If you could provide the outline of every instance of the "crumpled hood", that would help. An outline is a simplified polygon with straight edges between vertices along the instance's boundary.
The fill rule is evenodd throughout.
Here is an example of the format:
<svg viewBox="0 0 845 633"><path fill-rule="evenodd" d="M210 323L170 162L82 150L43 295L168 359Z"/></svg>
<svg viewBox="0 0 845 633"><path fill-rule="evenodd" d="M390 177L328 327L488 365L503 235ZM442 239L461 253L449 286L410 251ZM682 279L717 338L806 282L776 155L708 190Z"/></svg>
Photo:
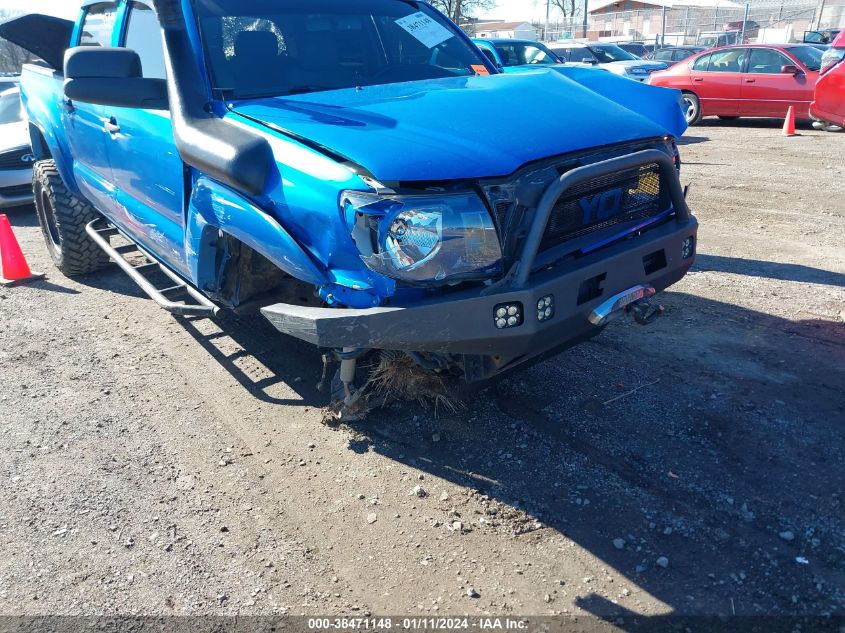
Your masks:
<svg viewBox="0 0 845 633"><path fill-rule="evenodd" d="M679 136L687 129L679 104L679 91L652 87L592 69L573 68L478 77L441 79L240 102L234 103L233 110L285 133L307 140L359 164L381 181L425 181L506 176L532 161L586 149L666 135Z"/></svg>

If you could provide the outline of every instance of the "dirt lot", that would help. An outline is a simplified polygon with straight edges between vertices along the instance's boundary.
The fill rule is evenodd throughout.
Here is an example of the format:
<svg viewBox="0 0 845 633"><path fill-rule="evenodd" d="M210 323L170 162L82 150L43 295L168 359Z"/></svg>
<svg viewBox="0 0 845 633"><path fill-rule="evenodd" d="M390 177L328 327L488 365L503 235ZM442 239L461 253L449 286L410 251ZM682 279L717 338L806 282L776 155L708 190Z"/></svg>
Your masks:
<svg viewBox="0 0 845 633"><path fill-rule="evenodd" d="M775 123L706 121L685 138L683 181L692 181L691 205L701 221L700 254L695 271L663 297L668 316L650 328L618 322L595 340L481 393L460 415L440 419L414 404L393 407L352 428L321 424L323 399L315 390L320 360L310 347L280 336L257 317L226 324L173 318L142 297L116 268L71 282L52 269L31 211L14 211L10 217L33 267L50 273L47 281L0 292L0 613L5 614L445 614L596 614L608 619L669 614L844 614L845 608L845 462L842 435L845 418L845 136L802 129L800 138L782 138Z"/></svg>

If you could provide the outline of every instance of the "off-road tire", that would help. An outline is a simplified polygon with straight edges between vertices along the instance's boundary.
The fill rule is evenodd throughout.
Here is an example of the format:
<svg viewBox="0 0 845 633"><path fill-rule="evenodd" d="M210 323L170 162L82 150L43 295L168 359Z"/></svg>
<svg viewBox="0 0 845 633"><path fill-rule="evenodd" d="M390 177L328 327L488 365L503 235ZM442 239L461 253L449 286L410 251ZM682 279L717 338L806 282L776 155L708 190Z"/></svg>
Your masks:
<svg viewBox="0 0 845 633"><path fill-rule="evenodd" d="M101 216L94 207L76 197L68 190L59 173L53 160L44 160L36 163L33 170L33 188L36 211L48 251L56 267L65 275L72 276L87 274L102 268L109 263L109 257L90 239L85 230L87 224Z"/></svg>
<svg viewBox="0 0 845 633"><path fill-rule="evenodd" d="M700 100L697 95L691 92L685 91L682 95L684 106L684 116L689 126L693 126L698 124L702 117L702 112Z"/></svg>

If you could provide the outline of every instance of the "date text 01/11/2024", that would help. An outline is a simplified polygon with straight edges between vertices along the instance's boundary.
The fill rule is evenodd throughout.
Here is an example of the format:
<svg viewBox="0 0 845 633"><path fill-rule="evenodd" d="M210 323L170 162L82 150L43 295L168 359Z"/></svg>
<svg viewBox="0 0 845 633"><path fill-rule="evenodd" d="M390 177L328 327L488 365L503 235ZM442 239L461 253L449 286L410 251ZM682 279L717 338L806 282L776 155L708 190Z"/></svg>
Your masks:
<svg viewBox="0 0 845 633"><path fill-rule="evenodd" d="M438 618L434 617L428 618L409 617L400 619L387 617L374 617L344 618L309 618L307 624L309 631L347 630L351 631L360 630L390 631L395 629L408 631L419 630L435 631L474 630L482 631L505 630L521 631L528 629L528 621L523 619L494 617L488 618Z"/></svg>

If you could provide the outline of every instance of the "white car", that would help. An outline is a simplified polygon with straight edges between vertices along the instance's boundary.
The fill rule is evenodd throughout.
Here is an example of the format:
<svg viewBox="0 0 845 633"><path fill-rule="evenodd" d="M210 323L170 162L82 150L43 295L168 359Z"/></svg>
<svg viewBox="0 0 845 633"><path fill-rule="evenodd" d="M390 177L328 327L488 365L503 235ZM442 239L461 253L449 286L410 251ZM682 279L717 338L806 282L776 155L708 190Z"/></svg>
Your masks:
<svg viewBox="0 0 845 633"><path fill-rule="evenodd" d="M652 72L668 69L667 63L644 60L624 50L615 44L605 43L597 43L558 42L548 45L552 51L567 62L590 64L598 68L641 82L646 81Z"/></svg>
<svg viewBox="0 0 845 633"><path fill-rule="evenodd" d="M7 208L33 203L32 182L32 167L35 157L31 150L28 127L20 99L19 89L16 87L0 92L0 212Z"/></svg>

